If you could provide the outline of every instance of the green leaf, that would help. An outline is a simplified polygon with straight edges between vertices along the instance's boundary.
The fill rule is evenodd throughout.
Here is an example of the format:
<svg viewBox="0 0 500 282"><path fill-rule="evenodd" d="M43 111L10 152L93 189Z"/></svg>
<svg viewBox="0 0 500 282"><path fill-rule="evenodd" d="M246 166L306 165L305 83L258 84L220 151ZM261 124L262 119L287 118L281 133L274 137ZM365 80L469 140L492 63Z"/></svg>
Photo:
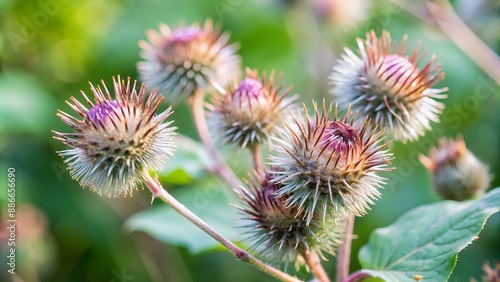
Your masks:
<svg viewBox="0 0 500 282"><path fill-rule="evenodd" d="M218 232L233 242L238 242L242 240L241 229L236 228L237 224L236 219L241 217L235 208L229 206L229 202L235 203L236 199L227 187L223 185L218 181L205 178L203 183L197 183L197 187L183 187L176 190L173 196L212 227ZM169 244L183 246L187 248L190 252L195 253L216 248L221 245L171 208L165 204L155 205L155 206L148 210L136 214L129 218L125 224L125 228L130 231L142 231L163 242Z"/></svg>
<svg viewBox="0 0 500 282"><path fill-rule="evenodd" d="M205 148L202 144L195 141L186 136L177 136L176 144L177 146L175 154L169 161L162 171L157 171L159 179L162 183L174 185L182 185L191 183L195 180L206 176L207 169L210 165L210 159L207 154Z"/></svg>
<svg viewBox="0 0 500 282"><path fill-rule="evenodd" d="M488 218L500 209L500 188L496 188L479 199L475 201L460 202L446 201L419 207L405 214L390 226L375 230L370 237L369 243L362 248L359 254L359 259L364 272L374 277L378 277L388 281L414 281L415 274L423 277L424 281L447 281L455 266L458 254L462 250L469 244L476 239Z"/></svg>

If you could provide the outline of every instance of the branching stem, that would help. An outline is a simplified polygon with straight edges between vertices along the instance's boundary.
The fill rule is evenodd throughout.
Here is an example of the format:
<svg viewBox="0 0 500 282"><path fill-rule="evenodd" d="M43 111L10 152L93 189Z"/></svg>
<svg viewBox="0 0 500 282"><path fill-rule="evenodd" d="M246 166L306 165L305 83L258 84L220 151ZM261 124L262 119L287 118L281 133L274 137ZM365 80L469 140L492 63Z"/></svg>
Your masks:
<svg viewBox="0 0 500 282"><path fill-rule="evenodd" d="M204 105L204 93L198 90L194 95L190 101L190 105L194 123L201 141L205 146L208 150L208 152L214 163L212 170L222 178L230 185L232 189L237 189L240 187L241 183L238 178L230 168L229 168L216 149L212 138L211 138L206 119Z"/></svg>
<svg viewBox="0 0 500 282"><path fill-rule="evenodd" d="M312 253L308 250L304 250L306 251L302 252L302 256L305 260L308 265L311 269L312 272L318 280L320 282L330 282L330 280L321 263L318 257L315 253Z"/></svg>
<svg viewBox="0 0 500 282"><path fill-rule="evenodd" d="M496 82L500 84L500 57L484 43L462 20L457 14L448 0L441 0L434 2L427 2L427 7L438 25L450 39Z"/></svg>
<svg viewBox="0 0 500 282"><path fill-rule="evenodd" d="M283 281L299 282L300 280L275 268L252 256L227 239L216 231L188 209L184 205L179 202L165 190L164 190L156 176L154 180L147 171L143 171L142 174L149 188L153 194L153 200L159 198L183 216L220 243L236 256L237 259L248 263L267 274L280 280Z"/></svg>
<svg viewBox="0 0 500 282"><path fill-rule="evenodd" d="M263 168L264 166L262 162L261 152L260 147L261 146L257 145L253 147L250 150L252 157L254 171L259 174L260 174L263 172Z"/></svg>
<svg viewBox="0 0 500 282"><path fill-rule="evenodd" d="M353 234L354 221L355 221L354 214L350 213L344 222L345 226L345 237L342 243L339 248L337 256L337 269L336 282L345 282L349 274L350 259Z"/></svg>

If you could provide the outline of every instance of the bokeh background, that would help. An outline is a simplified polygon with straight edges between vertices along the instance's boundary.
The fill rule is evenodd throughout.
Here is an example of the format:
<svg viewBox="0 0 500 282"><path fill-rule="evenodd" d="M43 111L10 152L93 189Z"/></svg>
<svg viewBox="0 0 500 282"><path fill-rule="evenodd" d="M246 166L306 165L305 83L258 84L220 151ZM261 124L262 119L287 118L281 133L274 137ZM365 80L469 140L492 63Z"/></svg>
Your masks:
<svg viewBox="0 0 500 282"><path fill-rule="evenodd" d="M155 202L151 208L149 191L137 191L133 197L110 199L80 188L77 182L71 179L56 151L64 149L63 145L52 137L51 129L64 132L71 129L55 116L58 108L71 113L64 101L83 90L89 93L88 81L97 84L102 79L109 84L113 75L137 77L136 64L140 59L138 41L145 38L145 32L162 22L175 26L182 22L189 24L211 18L223 24L223 30L231 33L231 41L240 42L243 65L262 70L276 70L284 73L282 82L293 85L301 100L310 104L311 99L329 98L327 77L344 46L356 48L355 38L370 30L388 29L396 40L408 33L410 43L421 42L429 56L436 53L447 78L437 86L450 88L442 122L418 142L410 144L393 143L395 172L387 175L389 182L381 198L368 215L356 221L353 254L366 242L371 231L389 224L413 207L438 201L431 188L428 174L418 160L418 155L435 145L441 136L453 137L462 134L470 150L491 167L494 177L492 188L500 185L500 96L498 84L491 79L436 26L429 15L424 1L345 1L323 0L306 1L180 0L173 1L91 0L86 1L66 0L1 0L0 5L0 172L0 198L2 219L1 240L5 242L5 227L7 195L6 182L7 168L15 167L17 183L17 276L6 275L5 245L2 245L0 281L275 281L250 266L239 262L227 251L213 247L211 240L192 232L188 223L165 210L163 203ZM177 156L161 175L165 187L199 214L203 215L238 241L243 230L236 227L238 215L226 202L238 203L224 185L203 170L203 149L187 138ZM469 281L470 277L480 278L483 261L500 261L500 216L495 214L489 219L479 239L460 253L458 263L450 281ZM496 0L452 1L461 17L494 52L500 53L500 2ZM182 104L176 107L174 117L178 132L197 141L188 108ZM245 153L224 149L232 167L244 176L249 162ZM334 278L335 258L324 264L327 271ZM360 268L357 257L352 255L351 272Z"/></svg>

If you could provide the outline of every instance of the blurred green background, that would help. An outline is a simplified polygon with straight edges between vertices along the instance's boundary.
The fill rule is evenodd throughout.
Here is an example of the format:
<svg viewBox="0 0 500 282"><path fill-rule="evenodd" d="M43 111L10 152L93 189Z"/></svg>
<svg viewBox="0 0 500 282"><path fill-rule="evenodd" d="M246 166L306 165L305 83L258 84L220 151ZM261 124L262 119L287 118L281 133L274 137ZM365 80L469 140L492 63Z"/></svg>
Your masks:
<svg viewBox="0 0 500 282"><path fill-rule="evenodd" d="M369 233L375 228L388 225L411 208L440 200L431 190L429 177L417 157L436 144L440 136L463 135L469 149L490 166L495 177L491 187L500 185L500 88L431 22L425 11L425 2L419 1L303 1L183 0L169 1L39 0L0 0L1 37L0 42L0 168L2 227L0 239L4 241L7 195L5 188L7 168L15 167L17 183L17 276L7 275L4 244L0 259L0 281L275 281L249 266L239 262L226 250L207 248L207 238L191 232L190 225L174 215L162 221L164 205L156 201L151 209L149 191L137 191L133 197L109 199L80 188L77 182L71 179L56 151L64 149L63 145L52 138L51 129L67 133L70 129L55 115L58 108L73 113L64 102L71 96L80 97L79 90L89 93L88 81L97 84L102 79L109 84L113 75L137 77L136 64L140 59L138 41L145 38L145 32L163 22L174 26L180 23L203 22L207 17L222 22L223 30L231 32L231 41L240 43L244 66L284 72L282 82L294 85L294 89L309 106L311 99L329 98L327 76L344 45L355 49L355 38L373 28L378 32L385 27L396 40L408 33L410 43L421 42L428 54L437 54L447 78L437 86L450 88L441 123L417 143L393 145L395 172L385 175L390 179L383 196L368 215L356 221L355 232L358 236L353 245L354 255L367 242ZM187 141L161 177L165 187L198 213L213 221L238 241L242 231L234 219L240 217L226 202L238 203L224 186L199 166L200 147ZM500 261L500 218L498 214L490 218L478 240L461 253L451 281L469 281L470 277L480 278L483 261ZM453 1L454 7L471 28L498 54L500 47L500 2L496 0L464 1ZM143 230L152 224L173 231L174 236L152 236L140 231L132 232L126 221L141 211L151 211L150 217L158 216L161 220L144 223ZM179 133L197 139L186 105L178 105L173 116ZM248 168L245 154L225 149L231 165L244 177ZM327 271L334 278L335 258L324 264ZM359 268L357 257L353 255L351 271ZM183 245L183 238L174 234L185 234L192 243ZM307 279L308 275L301 271L300 276ZM165 244L162 240L179 244Z"/></svg>

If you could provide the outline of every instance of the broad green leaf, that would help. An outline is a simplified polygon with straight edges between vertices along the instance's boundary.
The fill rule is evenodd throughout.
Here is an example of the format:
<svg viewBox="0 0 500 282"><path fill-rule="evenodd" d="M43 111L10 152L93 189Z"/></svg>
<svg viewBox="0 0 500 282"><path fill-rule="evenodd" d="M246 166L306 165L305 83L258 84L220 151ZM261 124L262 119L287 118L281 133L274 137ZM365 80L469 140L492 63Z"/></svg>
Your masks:
<svg viewBox="0 0 500 282"><path fill-rule="evenodd" d="M188 184L205 176L205 173L210 165L210 160L203 145L185 136L177 136L176 144L177 148L174 156L169 161L162 171L157 172L161 182L176 185Z"/></svg>
<svg viewBox="0 0 500 282"><path fill-rule="evenodd" d="M242 230L235 227L239 225L236 220L241 217L235 208L231 207L229 203L234 203L237 201L226 186L215 180L206 178L204 183L196 183L197 187L183 187L172 193L174 197L221 234L234 242L239 242L242 238L241 234ZM216 248L221 245L171 208L165 204L159 204L145 211L133 215L125 224L125 228L131 231L142 231L163 242L169 244L177 245L186 247L191 253L196 253Z"/></svg>
<svg viewBox="0 0 500 282"><path fill-rule="evenodd" d="M445 281L449 278L456 263L458 253L474 240L475 240L489 217L500 209L500 188L496 188L479 199L475 201L460 202L446 201L419 207L405 214L390 226L375 230L370 237L369 243L360 250L359 259L364 272L374 277L378 277L388 281L414 281L415 274L423 277L424 281Z"/></svg>

